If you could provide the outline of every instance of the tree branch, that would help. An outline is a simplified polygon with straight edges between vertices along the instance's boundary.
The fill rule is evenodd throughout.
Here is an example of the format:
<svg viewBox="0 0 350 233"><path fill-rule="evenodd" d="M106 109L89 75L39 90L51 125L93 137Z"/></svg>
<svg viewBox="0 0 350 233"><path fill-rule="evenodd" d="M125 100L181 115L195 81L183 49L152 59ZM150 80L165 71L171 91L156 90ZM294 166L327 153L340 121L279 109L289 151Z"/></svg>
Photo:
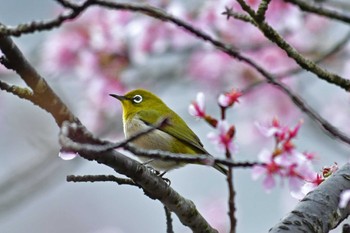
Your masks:
<svg viewBox="0 0 350 233"><path fill-rule="evenodd" d="M90 183L97 182L114 182L118 184L119 185L125 185L138 186L138 185L134 183L132 179L124 178L117 177L112 175L86 175L80 176L74 175L70 175L66 177L67 182L92 182Z"/></svg>
<svg viewBox="0 0 350 233"><path fill-rule="evenodd" d="M32 102L48 112L53 116L57 124L61 126L62 122L67 120L70 121L78 121L76 117L72 114L68 108L61 100L53 91L47 83L44 78L42 78L26 59L18 48L14 43L9 37L0 35L0 48L6 58L12 69L16 71L17 73L31 89L32 91L31 95L28 89L21 89L16 88L6 85L2 82L2 89L4 89L23 98L30 99Z"/></svg>
<svg viewBox="0 0 350 233"><path fill-rule="evenodd" d="M285 0L283 1L291 3L299 7L302 11L309 12L322 16L332 19L333 19L349 24L350 22L350 15L342 13L342 12L331 9L325 8L309 1L301 0Z"/></svg>
<svg viewBox="0 0 350 233"><path fill-rule="evenodd" d="M293 211L292 211L268 232L270 233L295 232L310 232L327 233L332 229L339 225L350 213L350 207L343 209L339 209L339 197L341 192L347 189L350 189L350 164L349 162L322 183L318 188L311 192L303 199L299 203Z"/></svg>
<svg viewBox="0 0 350 233"><path fill-rule="evenodd" d="M279 46L283 50L286 52L289 57L295 60L300 66L306 70L311 72L318 76L319 78L329 83L334 84L346 90L346 91L350 91L350 80L342 78L342 77L334 73L329 72L317 65L317 64L301 55L297 50L284 40L280 34L275 30L265 21L259 21L255 12L246 4L244 0L236 0L246 12L254 19L255 23L253 25L257 26L267 39ZM228 15L231 13L227 12L227 14Z"/></svg>
<svg viewBox="0 0 350 233"><path fill-rule="evenodd" d="M167 207L165 205L164 207L166 218L166 223L167 227L166 232L169 233L174 233L173 228L173 226L172 221L173 221L171 217L171 213Z"/></svg>
<svg viewBox="0 0 350 233"><path fill-rule="evenodd" d="M136 184L141 186L145 192L150 198L159 200L171 211L175 213L184 225L190 227L193 232L218 232L210 226L197 210L193 202L184 198L174 190L160 177L155 175L143 165L136 161L114 150L109 150L102 152L95 152L83 147L79 147L79 139L82 138L79 132L87 130L80 127L75 123L64 122L62 126L59 138L63 148L77 152L82 157L89 160L93 160L97 162L113 168L118 173L123 174L131 178ZM85 137L90 133L83 133L85 141L90 139ZM78 142L73 141L78 139ZM94 140L92 137L90 140Z"/></svg>
<svg viewBox="0 0 350 233"><path fill-rule="evenodd" d="M331 48L314 61L317 64L322 62L335 54L345 47L348 43L350 38L350 32L348 32L344 37ZM275 79L280 80L286 77L298 74L299 73L304 71L304 69L300 67L294 69L288 70L284 72L275 74ZM244 89L242 91L243 95L247 94L256 88L264 84L268 84L266 80L262 80L254 83L248 86Z"/></svg>
<svg viewBox="0 0 350 233"><path fill-rule="evenodd" d="M266 12L268 9L269 4L271 0L262 0L259 6L257 11L256 16L259 21L263 21L265 20L265 16Z"/></svg>
<svg viewBox="0 0 350 233"><path fill-rule="evenodd" d="M84 7L82 10L86 9L90 5L97 5L113 9L140 12L152 17L165 21L171 22L204 41L208 42L218 49L232 57L249 65L262 75L267 81L269 83L275 86L288 96L300 110L306 113L309 117L320 125L321 128L336 138L350 145L350 138L327 121L318 114L299 96L295 94L284 84L275 79L275 77L260 66L250 59L242 55L231 46L213 38L208 34L177 18L164 12L163 10L153 7L147 5L111 2L99 0L88 0L84 3ZM46 26L50 24L50 20L47 24L44 21L40 27L36 28L36 31L48 30ZM26 34L26 31L22 32Z"/></svg>

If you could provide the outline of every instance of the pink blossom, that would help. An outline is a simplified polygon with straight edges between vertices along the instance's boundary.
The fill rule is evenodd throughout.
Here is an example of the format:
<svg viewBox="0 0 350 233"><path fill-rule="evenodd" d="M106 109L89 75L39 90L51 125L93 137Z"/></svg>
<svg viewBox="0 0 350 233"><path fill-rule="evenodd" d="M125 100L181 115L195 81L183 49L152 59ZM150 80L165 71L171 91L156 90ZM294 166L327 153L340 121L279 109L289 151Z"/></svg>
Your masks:
<svg viewBox="0 0 350 233"><path fill-rule="evenodd" d="M262 124L258 122L255 122L255 125L258 130L263 136L267 137L271 137L275 135L277 133L281 131L279 125L272 125Z"/></svg>
<svg viewBox="0 0 350 233"><path fill-rule="evenodd" d="M203 200L199 203L199 206L203 213L203 214L211 225L220 232L228 232L229 224L227 217L227 205L226 207L227 200L226 200L222 198L218 198L218 196L212 196L214 197L209 197Z"/></svg>
<svg viewBox="0 0 350 233"><path fill-rule="evenodd" d="M340 195L339 207L342 208L343 208L347 207L350 200L350 189L343 191Z"/></svg>
<svg viewBox="0 0 350 233"><path fill-rule="evenodd" d="M280 174L280 166L273 160L273 156L272 152L266 149L264 149L258 154L259 161L263 163L263 165L257 165L253 166L252 171L252 176L253 180L257 180L260 177L264 175L263 186L266 192L270 192L275 185L275 180L274 176Z"/></svg>
<svg viewBox="0 0 350 233"><path fill-rule="evenodd" d="M191 54L190 60L188 64L188 72L190 76L200 80L205 79L208 81L216 81L224 76L229 73L232 66L232 59L227 55L219 51L198 51Z"/></svg>
<svg viewBox="0 0 350 233"><path fill-rule="evenodd" d="M314 190L314 189L318 186L313 183L304 182L304 183L300 190L292 191L290 192L291 196L295 198L296 199L300 200L304 198L308 193Z"/></svg>
<svg viewBox="0 0 350 233"><path fill-rule="evenodd" d="M277 118L274 118L269 126L257 124L258 127L263 134L270 137L273 136L275 139L275 143L274 150L271 152L265 149L259 154L258 158L264 164L258 165L259 169L253 169L253 179L264 173L267 175L263 184L265 190L269 191L274 185L271 181L274 177L272 176L278 176L282 179L287 179L291 191L295 196L299 195L305 181L309 181L314 179L315 175L312 164L313 157L308 153L303 153L299 152L293 142L297 135L301 126L302 120L296 126L291 128L286 126L281 125Z"/></svg>
<svg viewBox="0 0 350 233"><path fill-rule="evenodd" d="M221 93L218 99L218 102L221 107L225 107L226 108L231 106L235 103L237 102L238 104L239 100L238 100L242 95L242 93L234 89L232 91L222 94Z"/></svg>
<svg viewBox="0 0 350 233"><path fill-rule="evenodd" d="M198 92L196 97L196 101L193 101L191 105L190 103L189 110L188 108L190 115L191 115L195 117L201 118L205 118L206 115L205 110L205 97L203 93L202 92Z"/></svg>
<svg viewBox="0 0 350 233"><path fill-rule="evenodd" d="M225 120L220 120L222 121L218 121L216 128L216 132L212 132L207 135L208 139L214 144L215 144L220 152L224 152L228 151L233 154L236 150L236 148L233 142L234 130L234 126L227 124L229 123Z"/></svg>
<svg viewBox="0 0 350 233"><path fill-rule="evenodd" d="M304 181L304 183L301 189L302 190L296 191L291 193L293 197L298 198L296 199L301 199L307 194L318 186L326 179L338 169L337 164L334 164L334 165L327 167L325 167L323 168L321 173L312 172L314 173L309 172L309 175L303 175L305 176Z"/></svg>
<svg viewBox="0 0 350 233"><path fill-rule="evenodd" d="M291 142L292 139L296 138L303 121L301 119L298 123L294 128L290 128L285 126L282 126L277 118L273 118L271 124L263 124L256 122L255 125L261 134L265 136L265 137L269 137L274 136L278 141L279 142L283 142L283 146L287 149L290 149L294 146Z"/></svg>
<svg viewBox="0 0 350 233"><path fill-rule="evenodd" d="M99 8L90 9L81 17L67 26L50 35L44 44L43 57L43 66L45 70L52 73L56 73L64 71L73 73L83 80L92 79L96 78L96 75L106 77L117 77L130 61L126 49L126 37L128 34L128 22L131 20L130 13L120 12L114 12Z"/></svg>
<svg viewBox="0 0 350 233"><path fill-rule="evenodd" d="M314 171L312 165L309 161L302 161L304 162L295 163L287 167L286 177L288 178L289 183L289 187L292 193L293 192L297 192L301 189L304 184L304 181L310 179L314 173Z"/></svg>

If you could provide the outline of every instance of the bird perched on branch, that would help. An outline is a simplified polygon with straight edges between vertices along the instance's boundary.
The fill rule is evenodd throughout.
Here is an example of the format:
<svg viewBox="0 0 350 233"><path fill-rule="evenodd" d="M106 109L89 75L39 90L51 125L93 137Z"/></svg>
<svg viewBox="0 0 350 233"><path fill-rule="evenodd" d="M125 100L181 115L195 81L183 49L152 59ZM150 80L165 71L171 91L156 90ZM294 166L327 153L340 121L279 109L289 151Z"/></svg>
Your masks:
<svg viewBox="0 0 350 233"><path fill-rule="evenodd" d="M181 117L172 110L158 97L149 91L141 89L136 89L124 95L109 94L113 97L117 99L121 102L123 111L123 125L125 137L129 138L134 135L144 131L155 125L159 121L166 118L168 123L164 126L154 130L133 140L131 143L139 148L153 150L158 150L175 153L188 154L204 154L211 158L211 155L204 149L203 145L197 135L192 131ZM164 161L157 159L151 159L140 156L138 156L143 162L147 161L148 164L155 169L166 172L172 169L185 165L186 164L175 161ZM217 164L212 166L225 175L227 174L227 169L221 165Z"/></svg>

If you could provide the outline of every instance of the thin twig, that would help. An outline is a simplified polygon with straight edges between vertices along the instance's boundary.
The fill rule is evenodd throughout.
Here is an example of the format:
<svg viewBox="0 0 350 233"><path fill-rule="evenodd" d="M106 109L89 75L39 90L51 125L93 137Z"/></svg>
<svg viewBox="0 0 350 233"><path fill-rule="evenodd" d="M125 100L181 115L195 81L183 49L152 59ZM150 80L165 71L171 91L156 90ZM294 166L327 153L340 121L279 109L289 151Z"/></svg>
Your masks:
<svg viewBox="0 0 350 233"><path fill-rule="evenodd" d="M226 179L227 181L229 193L228 202L229 209L228 213L230 221L230 233L235 233L236 231L237 220L235 216L235 209L236 211L235 205L235 201L234 203L235 197L235 192L233 180L233 171L232 167L228 167L228 171ZM230 160L232 159L232 158L231 154L227 148L226 149L226 158Z"/></svg>
<svg viewBox="0 0 350 233"><path fill-rule="evenodd" d="M19 97L19 98L26 99L26 100L33 101L33 94L31 90L27 88L21 87L14 85L10 85L5 82L4 82L0 80L0 89L8 92Z"/></svg>
<svg viewBox="0 0 350 233"><path fill-rule="evenodd" d="M117 172L125 175L132 179L137 184L141 186L147 196L153 199L156 199L163 203L171 211L175 213L183 224L191 228L192 232L218 232L213 228L211 227L198 211L192 201L187 200L181 196L174 190L160 177L155 175L144 166L132 159L114 150L108 150L100 153L88 150L79 144L66 136L74 135L76 138L80 138L79 132L84 131L83 129L78 129L75 125L77 124L66 121L63 124L59 135L61 146L65 148L69 148L78 153L82 157L89 160L93 160L113 168ZM85 138L84 140L90 141L94 139ZM89 135L89 133L83 133L83 135Z"/></svg>
<svg viewBox="0 0 350 233"><path fill-rule="evenodd" d="M234 199L235 201L235 193L233 177L233 168L229 166L228 169L226 179L228 187L229 192L228 199L228 207L229 209L228 214L230 222L230 233L235 233L236 231L237 220L235 216L235 209L236 211ZM226 118L226 112L227 108L225 107L221 107L221 120L225 120ZM226 147L225 155L227 160L233 160L232 156L228 148Z"/></svg>
<svg viewBox="0 0 350 233"><path fill-rule="evenodd" d="M227 6L226 5L224 13L223 11L222 14L223 16L224 14L227 18L228 21L231 17L232 17L236 19L250 23L254 23L254 22L250 16L249 15L236 12L233 11L233 8L231 8ZM230 12L230 14L229 14L226 12Z"/></svg>
<svg viewBox="0 0 350 233"><path fill-rule="evenodd" d="M301 111L305 112L309 117L315 121L327 132L334 137L350 145L350 138L345 134L339 130L322 117L298 95L293 93L289 88L289 87L275 79L275 77L253 61L247 57L244 56L230 46L220 41L213 38L208 34L196 28L184 21L168 14L161 10L157 9L156 11L154 7L137 6L132 4L123 4L98 0L94 0L94 4L108 7L114 9L122 9L141 12L156 18L174 23L176 25L182 28L201 39L210 43L223 52L227 54L232 57L244 62L252 67L260 73L269 83L274 85L289 97ZM350 85L350 80L345 82L349 82Z"/></svg>
<svg viewBox="0 0 350 233"><path fill-rule="evenodd" d="M260 4L259 5L256 15L258 21L263 21L265 20L265 16L266 12L268 9L269 4L271 0L262 0Z"/></svg>
<svg viewBox="0 0 350 233"><path fill-rule="evenodd" d="M174 233L172 221L173 221L171 216L171 212L165 205L164 207L166 218L166 225L167 227L166 232L169 233Z"/></svg>
<svg viewBox="0 0 350 233"><path fill-rule="evenodd" d="M345 47L346 44L348 44L350 37L350 32L348 32L344 37L343 39L342 39L333 46L330 50L326 52L314 61L317 64L321 62L322 62L335 54ZM276 80L280 80L286 77L291 77L289 76L295 75L306 70L300 67L297 68L289 70L279 73L275 74L275 78ZM249 93L261 85L267 84L267 80L262 80L254 83L248 86L241 91L244 95Z"/></svg>
<svg viewBox="0 0 350 233"><path fill-rule="evenodd" d="M283 1L291 3L299 7L302 11L309 12L326 17L332 19L338 20L349 24L350 22L350 15L333 9L327 8L325 8L309 1L301 0L285 0Z"/></svg>
<svg viewBox="0 0 350 233"><path fill-rule="evenodd" d="M168 124L168 118L165 118L160 120L156 123L154 125L150 125L148 128L137 133L126 139L116 143L112 143L105 141L101 141L96 144L96 143L87 142L83 143L79 142L74 142L76 143L76 147L83 148L86 150L93 152L99 153L114 149L121 148L126 148L128 143L129 143L135 140L140 137L145 135ZM71 149L69 148L62 148L63 151L68 151ZM78 127L78 124L75 124L74 127ZM63 132L66 133L68 132Z"/></svg>
<svg viewBox="0 0 350 233"><path fill-rule="evenodd" d="M19 24L18 26L12 27L6 26L0 23L0 35L5 36L14 36L18 37L24 34L32 33L40 31L46 31L60 26L64 23L79 16L82 12L88 8L91 4L89 0L86 0L83 4L79 5L75 5L67 1L63 1L69 3L66 7L70 6L70 12L65 12L50 20L42 21L34 21L27 23Z"/></svg>
<svg viewBox="0 0 350 233"><path fill-rule="evenodd" d="M277 45L288 54L289 58L290 57L304 69L313 73L323 80L327 82L338 86L342 88L347 91L350 91L350 80L344 78L334 73L329 72L317 65L317 64L301 55L297 50L284 40L280 34L265 21L259 21L253 9L243 0L236 0L240 5L255 21L257 26L264 35L268 39Z"/></svg>
<svg viewBox="0 0 350 233"><path fill-rule="evenodd" d="M11 93L15 94L23 98L30 99L32 102L48 112L53 116L59 126L63 123L62 122L67 120L72 121L78 121L77 119L69 109L53 91L46 81L34 68L27 60L19 49L15 44L9 37L0 35L0 48L7 61L10 65L12 69L14 69L23 80L32 90L32 94L26 89L20 89L13 86L12 87L7 85L7 91L11 91ZM6 84L2 83L2 87L6 88Z"/></svg>
<svg viewBox="0 0 350 233"><path fill-rule="evenodd" d="M87 8L88 5L98 5L119 10L126 10L144 13L145 14L158 19L171 22L201 39L210 43L217 48L230 56L247 64L256 70L270 83L277 87L291 99L300 110L306 113L309 117L320 125L322 129L334 137L350 145L350 138L327 121L317 113L299 96L295 94L284 84L275 79L275 77L260 66L250 59L242 55L231 46L213 38L208 34L196 28L184 21L166 13L160 9L146 5L110 2L104 1L91 0L86 2L82 11ZM41 26L35 28L35 31L47 30L51 29L48 23L43 22ZM59 26L66 21L57 19L59 23L53 26ZM27 33L27 31L25 30L20 33ZM72 15L71 19L78 15ZM14 30L19 30L18 28Z"/></svg>
<svg viewBox="0 0 350 233"><path fill-rule="evenodd" d="M66 179L68 183L69 182L111 182L115 182L120 185L127 185L138 186L132 179L124 178L117 177L112 175L81 175L83 176L77 175L68 175Z"/></svg>

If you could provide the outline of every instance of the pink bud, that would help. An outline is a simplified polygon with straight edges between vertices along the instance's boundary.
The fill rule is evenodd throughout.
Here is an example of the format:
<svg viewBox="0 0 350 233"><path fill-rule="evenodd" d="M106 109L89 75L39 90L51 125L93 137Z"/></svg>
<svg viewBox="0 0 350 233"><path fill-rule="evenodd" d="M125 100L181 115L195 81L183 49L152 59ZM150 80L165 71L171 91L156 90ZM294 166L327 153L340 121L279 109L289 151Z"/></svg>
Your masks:
<svg viewBox="0 0 350 233"><path fill-rule="evenodd" d="M234 104L234 103L239 102L239 97L242 96L242 93L234 89L230 92L226 93L220 95L218 99L218 102L220 106L225 108L230 107Z"/></svg>
<svg viewBox="0 0 350 233"><path fill-rule="evenodd" d="M206 114L205 113L205 97L203 93L201 92L200 92L197 94L196 101L192 101L194 102L189 106L189 111L190 115L195 116L193 117L205 118Z"/></svg>

